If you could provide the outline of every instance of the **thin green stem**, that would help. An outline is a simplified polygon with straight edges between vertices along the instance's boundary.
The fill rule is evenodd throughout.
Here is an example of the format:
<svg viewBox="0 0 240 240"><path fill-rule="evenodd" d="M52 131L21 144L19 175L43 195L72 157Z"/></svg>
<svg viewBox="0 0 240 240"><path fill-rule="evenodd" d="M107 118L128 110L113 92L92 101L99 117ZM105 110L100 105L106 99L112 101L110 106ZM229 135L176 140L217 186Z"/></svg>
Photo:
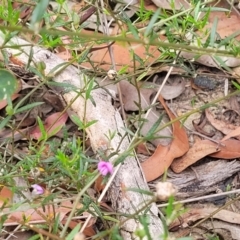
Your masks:
<svg viewBox="0 0 240 240"><path fill-rule="evenodd" d="M96 173L96 177L95 175L91 181L90 179L90 182L86 184L84 188L80 191L75 200L71 211L68 218L60 235L60 238L63 238L65 235L67 231L69 225L73 217L78 205L80 200L83 195L87 190L87 189L91 187L91 186L97 179L100 175L100 173L98 173L97 175ZM96 170L95 172L97 172Z"/></svg>
<svg viewBox="0 0 240 240"><path fill-rule="evenodd" d="M119 36L108 36L96 33L91 34L87 34L79 32L80 33L68 31L54 30L50 30L43 28L38 32L41 34L50 34L54 36L64 36L75 37L77 36L81 38L81 39L85 39L89 41L95 41L99 40L123 42L137 43L145 45L147 44L153 46L168 48L176 50L180 50L192 52L194 51L194 54L217 54L223 56L233 56L232 52L230 51L214 49L215 48L203 48L195 46L188 45L182 44L178 44L172 43L162 42L158 40L154 40L147 43L143 40L134 38L133 37ZM32 30L24 27L15 26L12 26L6 27L0 26L0 30L19 31L27 33L34 35L36 33ZM1 46L0 49L7 48L9 48L9 46ZM21 46L22 45L14 46L20 48Z"/></svg>

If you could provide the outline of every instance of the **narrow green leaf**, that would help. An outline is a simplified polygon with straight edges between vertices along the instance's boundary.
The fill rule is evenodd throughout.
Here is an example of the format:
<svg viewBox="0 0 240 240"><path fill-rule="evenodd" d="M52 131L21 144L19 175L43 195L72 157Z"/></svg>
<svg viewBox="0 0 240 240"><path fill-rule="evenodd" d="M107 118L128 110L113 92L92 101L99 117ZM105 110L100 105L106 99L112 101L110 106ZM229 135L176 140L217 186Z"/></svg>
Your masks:
<svg viewBox="0 0 240 240"><path fill-rule="evenodd" d="M147 37L153 29L153 26L155 22L156 22L159 17L160 13L160 8L158 9L157 10L152 17L145 31L144 36L145 37Z"/></svg>
<svg viewBox="0 0 240 240"><path fill-rule="evenodd" d="M75 235L79 232L81 226L79 223L69 234L66 238L66 240L73 240Z"/></svg>
<svg viewBox="0 0 240 240"><path fill-rule="evenodd" d="M215 16L214 20L211 30L210 37L210 41L209 45L213 47L216 40L217 28L218 22L218 18L216 17Z"/></svg>
<svg viewBox="0 0 240 240"><path fill-rule="evenodd" d="M235 32L222 40L218 46L218 47L223 46L230 42L231 40L240 35L240 30L239 30Z"/></svg>
<svg viewBox="0 0 240 240"><path fill-rule="evenodd" d="M146 136L144 137L148 138L153 136L160 124L162 120L163 116L163 113L153 125L150 129Z"/></svg>
<svg viewBox="0 0 240 240"><path fill-rule="evenodd" d="M202 7L201 12L208 12L210 10L212 12L216 11L219 12L229 12L229 9L216 7L206 7L208 8L203 8Z"/></svg>
<svg viewBox="0 0 240 240"><path fill-rule="evenodd" d="M126 152L125 152L121 154L116 160L114 164L114 166L116 166L121 163L126 159L126 157L130 156L130 153Z"/></svg>
<svg viewBox="0 0 240 240"><path fill-rule="evenodd" d="M44 127L44 125L42 121L38 116L37 119L38 125L42 134L41 140L42 139L46 139L47 135L47 133Z"/></svg>
<svg viewBox="0 0 240 240"><path fill-rule="evenodd" d="M129 29L129 30L136 39L140 39L139 36L138 30L137 29L129 19L126 21L126 22Z"/></svg>
<svg viewBox="0 0 240 240"><path fill-rule="evenodd" d="M93 120L85 124L85 128L87 128L96 123L97 122L99 121L97 120Z"/></svg>
<svg viewBox="0 0 240 240"><path fill-rule="evenodd" d="M31 18L31 20L30 24L33 30L36 26L36 24L42 20L43 16L45 13L47 9L49 2L49 0L39 0L39 1L36 6L34 10L33 11Z"/></svg>
<svg viewBox="0 0 240 240"><path fill-rule="evenodd" d="M119 222L120 221L110 216L104 216L103 219L105 220L114 222L118 224Z"/></svg>
<svg viewBox="0 0 240 240"><path fill-rule="evenodd" d="M29 240L39 240L41 238L40 235L41 234L37 234L33 236L28 239Z"/></svg>
<svg viewBox="0 0 240 240"><path fill-rule="evenodd" d="M237 83L233 81L232 80L232 84L239 90L240 90L240 85Z"/></svg>
<svg viewBox="0 0 240 240"><path fill-rule="evenodd" d="M0 130L5 127L11 118L10 114L9 116L5 117L1 122L0 120Z"/></svg>
<svg viewBox="0 0 240 240"><path fill-rule="evenodd" d="M88 87L86 91L86 99L89 99L90 97L91 92L93 88L94 83L94 79L91 79L88 85Z"/></svg>
<svg viewBox="0 0 240 240"><path fill-rule="evenodd" d="M131 191L139 193L146 195L153 196L154 195L153 192L147 190L136 188L127 188L126 191Z"/></svg>
<svg viewBox="0 0 240 240"><path fill-rule="evenodd" d="M34 102L36 103L32 103L24 106L15 110L14 112L17 113L23 112L27 110L31 109L35 107L43 104L45 102Z"/></svg>
<svg viewBox="0 0 240 240"><path fill-rule="evenodd" d="M200 3L202 2L200 1L199 0L194 10L194 20L197 21L198 21L199 17Z"/></svg>
<svg viewBox="0 0 240 240"><path fill-rule="evenodd" d="M220 63L218 64L226 70L226 71L231 72L232 72L231 68L226 65L226 64L222 59L222 58L216 55L214 56L213 57L217 63Z"/></svg>

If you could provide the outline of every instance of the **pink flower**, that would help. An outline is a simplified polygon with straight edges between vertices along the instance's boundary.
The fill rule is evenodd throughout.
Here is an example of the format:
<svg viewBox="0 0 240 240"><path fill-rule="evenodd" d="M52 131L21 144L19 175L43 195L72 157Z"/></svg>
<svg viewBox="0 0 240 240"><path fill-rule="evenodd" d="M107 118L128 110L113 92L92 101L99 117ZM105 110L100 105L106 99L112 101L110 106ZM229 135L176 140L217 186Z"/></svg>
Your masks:
<svg viewBox="0 0 240 240"><path fill-rule="evenodd" d="M32 193L35 195L40 195L44 193L44 189L39 185L37 184L33 184L35 185L31 185L31 186L33 189Z"/></svg>
<svg viewBox="0 0 240 240"><path fill-rule="evenodd" d="M108 174L112 174L113 172L113 167L112 163L104 161L101 160L98 164L98 169L100 173L104 176L106 176Z"/></svg>

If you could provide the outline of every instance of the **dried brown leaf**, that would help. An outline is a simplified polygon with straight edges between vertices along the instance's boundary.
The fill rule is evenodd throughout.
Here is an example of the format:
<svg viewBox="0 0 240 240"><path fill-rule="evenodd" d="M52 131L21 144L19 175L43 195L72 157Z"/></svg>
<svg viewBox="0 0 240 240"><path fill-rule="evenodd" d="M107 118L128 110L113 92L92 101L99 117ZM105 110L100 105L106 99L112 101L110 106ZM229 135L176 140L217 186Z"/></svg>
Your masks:
<svg viewBox="0 0 240 240"><path fill-rule="evenodd" d="M239 158L240 156L240 141L235 139L229 139L220 142L224 145L220 145L220 151L210 155L211 157L223 159L230 159Z"/></svg>
<svg viewBox="0 0 240 240"><path fill-rule="evenodd" d="M145 177L148 182L153 180L162 175L168 168L171 164L174 159L180 157L185 154L188 150L189 148L188 137L184 129L181 125L179 121L177 121L172 124L173 126L173 134L174 138L170 145L166 146L163 146L159 145L153 155L141 164ZM159 99L161 103L165 109L168 115L171 120L175 119L175 117L173 113L169 110L162 97L160 95Z"/></svg>
<svg viewBox="0 0 240 240"><path fill-rule="evenodd" d="M222 142L224 142L226 140L231 139L229 138L239 137L240 133L240 127L237 127L237 128L227 134L221 141Z"/></svg>
<svg viewBox="0 0 240 240"><path fill-rule="evenodd" d="M153 94L154 90L152 89L148 89L140 88L139 86L140 95L141 99L139 101L139 96L136 87L127 81L123 80L125 81L120 81L119 84L121 89L122 97L124 105L124 109L127 111L138 111L139 109L139 107L134 103L140 103L141 101L141 108L144 109L148 108L150 104L150 96Z"/></svg>
<svg viewBox="0 0 240 240"><path fill-rule="evenodd" d="M214 153L218 151L218 146L214 143L208 140L203 140L201 141L197 141L189 150L184 156L173 161L171 167L174 172L179 173L181 172L189 166L206 156L212 153Z"/></svg>
<svg viewBox="0 0 240 240"><path fill-rule="evenodd" d="M211 124L214 127L218 130L227 135L228 134L232 131L236 129L238 127L236 126L214 118L213 114L212 114L209 109L205 110L206 116L208 120Z"/></svg>
<svg viewBox="0 0 240 240"><path fill-rule="evenodd" d="M55 134L60 131L60 130L65 124L68 118L68 114L66 113L62 114L61 112L57 112L51 115L45 120L44 127L49 136L50 136L53 134ZM31 131L30 136L35 139L38 139L42 137L42 133L39 127L40 126L37 126Z"/></svg>

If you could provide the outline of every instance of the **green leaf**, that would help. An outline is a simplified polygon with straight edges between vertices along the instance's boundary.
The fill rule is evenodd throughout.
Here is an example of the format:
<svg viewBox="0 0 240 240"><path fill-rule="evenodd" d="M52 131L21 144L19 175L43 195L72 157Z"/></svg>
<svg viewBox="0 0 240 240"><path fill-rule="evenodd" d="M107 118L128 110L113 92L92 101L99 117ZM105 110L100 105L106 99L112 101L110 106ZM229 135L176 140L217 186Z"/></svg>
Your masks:
<svg viewBox="0 0 240 240"><path fill-rule="evenodd" d="M79 223L70 233L66 238L66 240L73 240L75 235L79 232L81 226Z"/></svg>
<svg viewBox="0 0 240 240"><path fill-rule="evenodd" d="M202 2L199 1L195 7L194 12L194 20L197 21L198 21L199 17L200 3Z"/></svg>
<svg viewBox="0 0 240 240"><path fill-rule="evenodd" d="M89 83L88 82L88 86L86 92L86 99L89 99L90 97L90 95L94 85L94 79L91 79Z"/></svg>
<svg viewBox="0 0 240 240"><path fill-rule="evenodd" d="M33 11L31 19L31 23L30 24L33 30L34 29L37 27L37 23L41 21L47 9L49 2L49 0L39 0L39 1L36 6L34 10Z"/></svg>
<svg viewBox="0 0 240 240"><path fill-rule="evenodd" d="M240 90L240 85L237 83L233 81L232 80L232 84L239 90Z"/></svg>
<svg viewBox="0 0 240 240"><path fill-rule="evenodd" d="M42 134L42 139L46 139L47 137L47 133L45 129L44 125L42 121L38 116L37 119L37 120L39 128Z"/></svg>
<svg viewBox="0 0 240 240"><path fill-rule="evenodd" d="M126 188L126 191L131 191L146 195L153 196L154 195L153 192L147 190L136 188Z"/></svg>
<svg viewBox="0 0 240 240"><path fill-rule="evenodd" d="M18 113L23 112L27 110L31 109L35 107L43 104L45 102L34 102L36 103L32 103L24 106L15 110L15 113Z"/></svg>
<svg viewBox="0 0 240 240"><path fill-rule="evenodd" d="M216 40L217 32L218 18L216 17L215 16L213 24L211 28L210 40L210 44L209 45L213 47Z"/></svg>
<svg viewBox="0 0 240 240"><path fill-rule="evenodd" d="M237 31L236 31L232 34L222 40L218 46L219 49L220 47L225 45L231 41L233 39L240 35L240 30L239 30Z"/></svg>
<svg viewBox="0 0 240 240"><path fill-rule="evenodd" d="M6 70L2 69L0 69L0 100L9 98L13 95L12 94L16 92L18 85L17 80L14 75L10 72Z"/></svg>
<svg viewBox="0 0 240 240"><path fill-rule="evenodd" d="M202 7L201 12L208 12L210 10L212 12L229 12L229 9L216 7L206 7L208 8L203 8Z"/></svg>
<svg viewBox="0 0 240 240"><path fill-rule="evenodd" d="M148 26L147 26L146 30L144 34L144 38L145 36L146 38L153 29L153 26L155 22L156 22L159 17L160 13L160 7L154 14L151 19Z"/></svg>
<svg viewBox="0 0 240 240"><path fill-rule="evenodd" d="M0 122L0 129L4 128L11 118L11 115L10 115L6 117L1 121Z"/></svg>
<svg viewBox="0 0 240 240"><path fill-rule="evenodd" d="M38 235L35 235L28 239L29 240L39 240L40 238L40 234L36 234Z"/></svg>
<svg viewBox="0 0 240 240"><path fill-rule="evenodd" d="M163 115L164 114L160 115L159 119L156 121L150 129L146 136L145 135L146 138L153 137L151 136L155 133L159 126L162 120L163 116Z"/></svg>

